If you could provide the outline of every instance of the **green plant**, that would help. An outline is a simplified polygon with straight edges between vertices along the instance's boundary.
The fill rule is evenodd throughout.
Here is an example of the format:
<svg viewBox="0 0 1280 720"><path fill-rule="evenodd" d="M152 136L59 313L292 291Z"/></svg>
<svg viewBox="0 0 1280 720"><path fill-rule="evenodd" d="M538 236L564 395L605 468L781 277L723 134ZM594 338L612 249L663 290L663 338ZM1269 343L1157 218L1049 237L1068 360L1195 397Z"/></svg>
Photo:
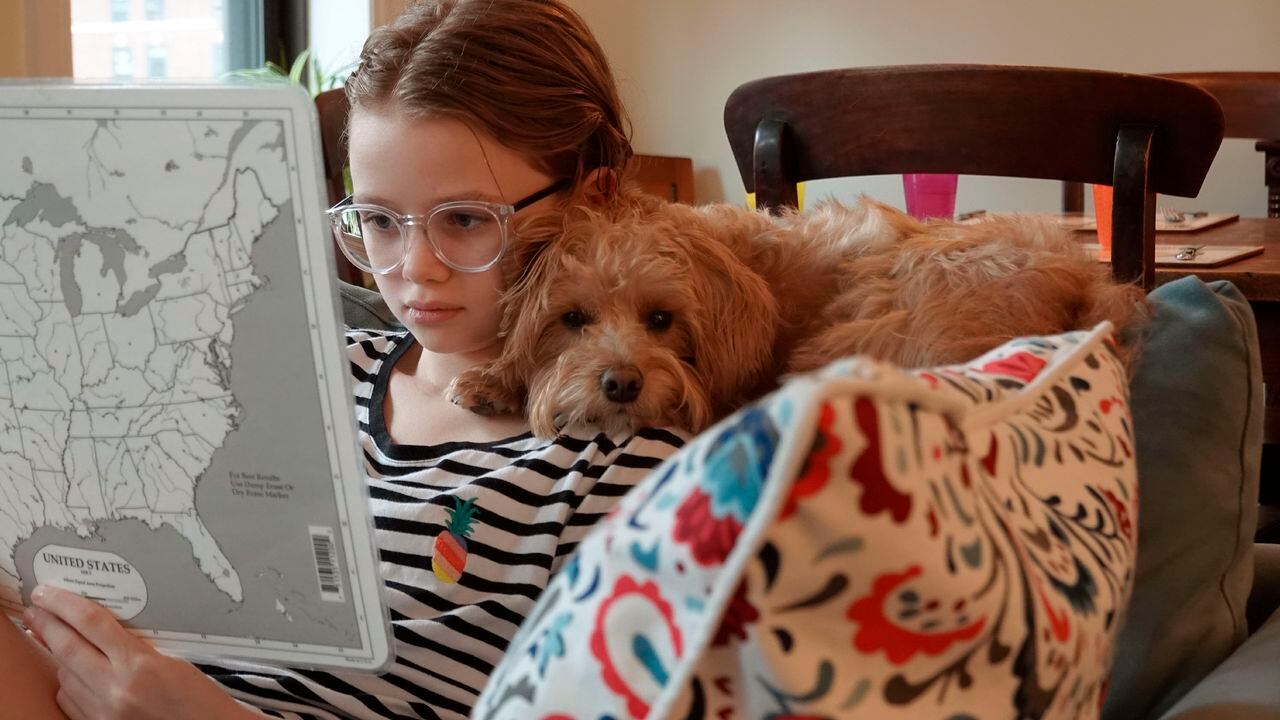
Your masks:
<svg viewBox="0 0 1280 720"><path fill-rule="evenodd" d="M282 55L280 62L268 61L261 67L236 70L226 74L231 77L272 81L287 80L292 83L306 87L313 97L321 92L341 86L350 71L345 67L334 70L322 68L320 64L314 60L310 49L303 49L291 63L287 63Z"/></svg>

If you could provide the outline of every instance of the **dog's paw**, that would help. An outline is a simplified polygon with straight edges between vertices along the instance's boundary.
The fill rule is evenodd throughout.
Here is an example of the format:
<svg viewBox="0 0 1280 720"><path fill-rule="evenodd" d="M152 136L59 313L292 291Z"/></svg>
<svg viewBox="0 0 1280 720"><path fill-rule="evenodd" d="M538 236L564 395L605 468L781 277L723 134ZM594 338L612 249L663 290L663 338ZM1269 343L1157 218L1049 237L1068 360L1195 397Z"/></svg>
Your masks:
<svg viewBox="0 0 1280 720"><path fill-rule="evenodd" d="M468 370L455 377L446 391L446 396L453 404L478 414L487 416L515 414L521 410L519 399L495 384L488 376L481 372L473 370Z"/></svg>

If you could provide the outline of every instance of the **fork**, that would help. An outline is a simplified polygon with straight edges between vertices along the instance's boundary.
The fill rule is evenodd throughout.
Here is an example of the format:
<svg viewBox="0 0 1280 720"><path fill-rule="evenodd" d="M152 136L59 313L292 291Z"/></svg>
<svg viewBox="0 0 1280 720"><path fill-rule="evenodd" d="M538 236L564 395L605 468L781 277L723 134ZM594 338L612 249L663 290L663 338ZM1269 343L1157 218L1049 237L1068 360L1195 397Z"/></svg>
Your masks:
<svg viewBox="0 0 1280 720"><path fill-rule="evenodd" d="M1175 255L1175 259L1179 261L1191 261L1196 259L1205 246L1203 244L1198 246L1187 246L1180 249Z"/></svg>

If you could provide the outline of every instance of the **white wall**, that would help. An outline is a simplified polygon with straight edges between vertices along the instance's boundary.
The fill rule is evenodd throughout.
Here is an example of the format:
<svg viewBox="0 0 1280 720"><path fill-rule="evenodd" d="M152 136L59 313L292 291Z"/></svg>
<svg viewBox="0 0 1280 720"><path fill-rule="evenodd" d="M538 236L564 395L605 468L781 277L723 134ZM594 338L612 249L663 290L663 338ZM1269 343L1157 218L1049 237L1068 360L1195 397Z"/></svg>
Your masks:
<svg viewBox="0 0 1280 720"><path fill-rule="evenodd" d="M365 38L371 29L371 9L368 3L360 2L324 0L311 3L309 15L309 46L322 73L328 74L344 70L349 71L356 63Z"/></svg>
<svg viewBox="0 0 1280 720"><path fill-rule="evenodd" d="M743 188L722 129L724 100L737 85L756 77L836 67L947 62L1049 65L1149 73L1200 70L1280 70L1280 0L863 0L569 0L593 28L612 61L635 126L634 143L638 152L693 157L698 201L741 200ZM1174 200L1171 206L1237 212L1247 216L1265 216L1262 159L1249 140L1227 140L1197 201ZM960 180L957 209L1059 210L1060 182L965 177ZM809 198L864 192L901 207L903 190L897 176L810 183Z"/></svg>

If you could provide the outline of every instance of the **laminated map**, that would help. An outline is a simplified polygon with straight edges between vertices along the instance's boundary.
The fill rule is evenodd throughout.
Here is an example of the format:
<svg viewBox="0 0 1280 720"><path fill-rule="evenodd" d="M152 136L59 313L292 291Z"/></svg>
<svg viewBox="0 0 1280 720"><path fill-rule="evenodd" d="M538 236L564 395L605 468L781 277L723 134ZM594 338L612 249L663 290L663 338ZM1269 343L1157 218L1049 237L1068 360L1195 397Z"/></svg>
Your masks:
<svg viewBox="0 0 1280 720"><path fill-rule="evenodd" d="M0 89L0 406L0 608L17 617L35 584L57 584L94 599L163 650L189 657L233 657L304 666L376 669L389 662L388 635L355 436L335 287L331 241L324 223L318 131L311 99L294 87L2 85Z"/></svg>

